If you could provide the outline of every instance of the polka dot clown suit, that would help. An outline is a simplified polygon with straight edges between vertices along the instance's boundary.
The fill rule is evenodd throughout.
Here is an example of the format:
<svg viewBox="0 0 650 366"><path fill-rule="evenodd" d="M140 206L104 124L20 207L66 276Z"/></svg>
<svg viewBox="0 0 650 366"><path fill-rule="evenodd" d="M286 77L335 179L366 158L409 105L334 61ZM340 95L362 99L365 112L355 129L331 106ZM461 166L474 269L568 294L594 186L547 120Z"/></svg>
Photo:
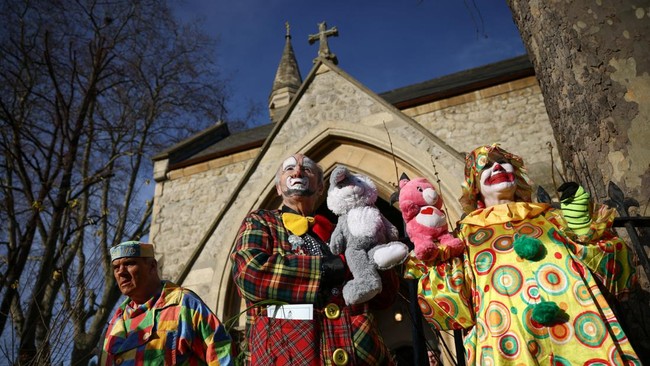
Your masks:
<svg viewBox="0 0 650 366"><path fill-rule="evenodd" d="M464 256L437 263L424 263L413 257L407 262L407 276L419 279L419 304L425 319L432 327L442 330L463 329L467 365L640 365L638 358L627 339L605 297L620 296L635 285L633 259L626 245L609 230L614 212L605 208L596 211L587 234L577 236L568 228L561 211L544 204L532 203L530 197L531 188L521 158L493 145L479 147L467 156L463 194L460 200L467 214L459 223L459 236L466 245ZM501 195L492 196L488 185L494 181L493 191Z"/></svg>

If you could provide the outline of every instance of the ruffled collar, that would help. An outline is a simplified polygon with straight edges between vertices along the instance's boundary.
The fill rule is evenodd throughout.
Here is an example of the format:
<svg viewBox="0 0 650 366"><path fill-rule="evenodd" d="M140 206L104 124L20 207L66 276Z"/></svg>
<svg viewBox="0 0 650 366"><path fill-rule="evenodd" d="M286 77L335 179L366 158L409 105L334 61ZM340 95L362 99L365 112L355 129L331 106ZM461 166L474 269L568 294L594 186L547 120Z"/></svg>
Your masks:
<svg viewBox="0 0 650 366"><path fill-rule="evenodd" d="M461 224L480 226L484 226L496 224L502 224L511 221L519 221L537 216L549 209L550 205L541 203L517 202L511 202L473 211L460 221Z"/></svg>

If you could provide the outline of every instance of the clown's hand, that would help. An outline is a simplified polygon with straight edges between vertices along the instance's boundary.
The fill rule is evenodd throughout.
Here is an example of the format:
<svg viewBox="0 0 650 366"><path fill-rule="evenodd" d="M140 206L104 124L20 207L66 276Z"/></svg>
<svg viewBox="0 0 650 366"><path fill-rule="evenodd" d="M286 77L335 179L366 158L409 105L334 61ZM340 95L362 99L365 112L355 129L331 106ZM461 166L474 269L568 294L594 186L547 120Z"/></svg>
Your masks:
<svg viewBox="0 0 650 366"><path fill-rule="evenodd" d="M578 235L584 235L588 233L591 225L590 198L590 194L585 191L583 187L574 182L565 182L558 189L561 194L560 200L562 213L568 224L569 228Z"/></svg>

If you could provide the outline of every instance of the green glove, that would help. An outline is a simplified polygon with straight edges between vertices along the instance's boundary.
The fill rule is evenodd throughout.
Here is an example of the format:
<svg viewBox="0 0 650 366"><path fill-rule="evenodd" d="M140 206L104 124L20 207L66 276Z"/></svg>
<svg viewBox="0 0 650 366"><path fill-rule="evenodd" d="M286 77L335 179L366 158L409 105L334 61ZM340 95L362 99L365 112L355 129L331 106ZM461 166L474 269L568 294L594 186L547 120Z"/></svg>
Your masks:
<svg viewBox="0 0 650 366"><path fill-rule="evenodd" d="M590 201L590 194L585 191L583 187L574 182L566 182L559 187L558 191L562 193L560 200L562 213L568 224L569 228L573 230L578 235L584 235L588 233L591 224Z"/></svg>

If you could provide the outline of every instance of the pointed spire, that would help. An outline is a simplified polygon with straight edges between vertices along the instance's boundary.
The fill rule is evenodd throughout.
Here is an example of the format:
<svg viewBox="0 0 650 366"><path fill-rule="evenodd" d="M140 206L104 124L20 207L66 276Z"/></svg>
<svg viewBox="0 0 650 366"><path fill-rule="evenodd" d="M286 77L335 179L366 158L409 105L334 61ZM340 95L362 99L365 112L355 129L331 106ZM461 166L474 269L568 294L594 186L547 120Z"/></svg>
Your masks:
<svg viewBox="0 0 650 366"><path fill-rule="evenodd" d="M276 122L281 119L288 106L294 98L302 83L302 80L291 42L290 27L288 22L285 23L286 30L284 50L276 73L269 99L269 108L272 122Z"/></svg>

